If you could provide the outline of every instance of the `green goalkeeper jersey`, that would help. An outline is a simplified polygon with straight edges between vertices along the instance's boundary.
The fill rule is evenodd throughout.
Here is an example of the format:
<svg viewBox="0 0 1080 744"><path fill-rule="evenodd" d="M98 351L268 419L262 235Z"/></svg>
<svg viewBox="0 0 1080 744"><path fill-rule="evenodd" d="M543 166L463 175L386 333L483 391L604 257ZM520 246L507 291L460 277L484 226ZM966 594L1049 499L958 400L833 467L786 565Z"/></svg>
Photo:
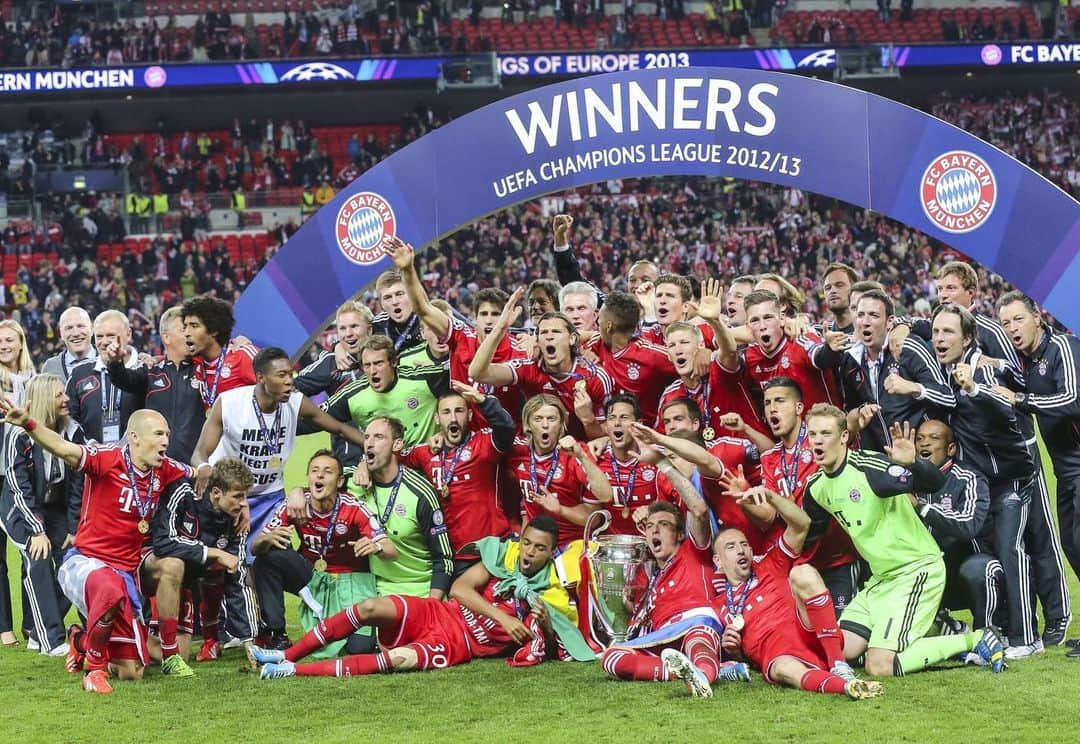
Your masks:
<svg viewBox="0 0 1080 744"><path fill-rule="evenodd" d="M890 574L902 572L909 566L942 556L939 547L919 517L908 495L913 491L937 491L944 482L945 475L927 460L919 458L910 469L892 462L881 453L866 451L850 451L842 468L830 475L820 470L811 476L805 489L804 508L812 518L811 539L823 532L830 516L838 522L850 537L857 551L868 563L873 575L884 578Z"/></svg>
<svg viewBox="0 0 1080 744"><path fill-rule="evenodd" d="M345 386L327 400L324 407L333 418L343 422L350 422L362 430L375 416L390 416L399 420L405 428L403 439L406 447L426 443L436 432L438 427L435 415L437 407L437 396L448 388L449 378L447 370L441 367L416 367L407 369L398 369L395 382L388 390L380 392L372 389L366 375Z"/></svg>

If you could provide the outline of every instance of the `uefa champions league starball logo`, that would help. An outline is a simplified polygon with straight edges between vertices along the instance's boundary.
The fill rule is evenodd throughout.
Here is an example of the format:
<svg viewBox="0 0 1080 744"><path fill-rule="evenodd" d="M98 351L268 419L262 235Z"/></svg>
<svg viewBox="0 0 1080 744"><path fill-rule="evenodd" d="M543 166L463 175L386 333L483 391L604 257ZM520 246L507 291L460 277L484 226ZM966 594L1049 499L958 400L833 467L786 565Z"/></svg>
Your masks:
<svg viewBox="0 0 1080 744"><path fill-rule="evenodd" d="M929 220L942 230L956 234L967 233L983 225L990 216L996 203L997 191L994 173L982 158L970 152L957 150L945 153L934 159L925 170L920 182L920 199L923 210Z"/></svg>
<svg viewBox="0 0 1080 744"><path fill-rule="evenodd" d="M341 66L327 62L317 61L303 64L292 68L280 77L280 82L300 82L323 81L350 80L355 79L353 74Z"/></svg>
<svg viewBox="0 0 1080 744"><path fill-rule="evenodd" d="M359 265L369 265L377 262L383 257L385 249L396 236L396 219L390 204L379 195L372 192L361 192L347 199L340 208L335 223L336 240L343 254L351 261Z"/></svg>

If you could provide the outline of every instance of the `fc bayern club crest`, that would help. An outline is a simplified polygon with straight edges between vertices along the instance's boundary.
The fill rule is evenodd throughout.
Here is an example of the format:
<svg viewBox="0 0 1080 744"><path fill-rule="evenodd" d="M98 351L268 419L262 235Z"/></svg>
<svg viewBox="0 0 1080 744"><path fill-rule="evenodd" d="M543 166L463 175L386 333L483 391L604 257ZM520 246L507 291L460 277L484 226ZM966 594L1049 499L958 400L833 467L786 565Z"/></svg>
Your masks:
<svg viewBox="0 0 1080 744"><path fill-rule="evenodd" d="M860 502L862 498L861 492L857 488L853 488L849 493L850 500L855 503Z"/></svg>
<svg viewBox="0 0 1080 744"><path fill-rule="evenodd" d="M924 213L933 224L944 231L956 234L967 233L983 225L993 212L997 197L996 179L993 172L985 161L975 154L965 151L950 151L935 158L924 171L920 184L920 200Z"/></svg>
<svg viewBox="0 0 1080 744"><path fill-rule="evenodd" d="M1046 360L1040 360L1038 364L1038 372L1040 376L1045 376L1048 371L1048 366Z"/></svg>
<svg viewBox="0 0 1080 744"><path fill-rule="evenodd" d="M344 255L352 262L359 265L372 265L384 257L384 250L396 236L396 219L390 204L381 196L372 192L361 192L347 199L340 208L335 223L335 236L339 247Z"/></svg>
<svg viewBox="0 0 1080 744"><path fill-rule="evenodd" d="M627 369L627 375L631 380L635 380L639 379L640 375L640 370L637 364L630 364Z"/></svg>

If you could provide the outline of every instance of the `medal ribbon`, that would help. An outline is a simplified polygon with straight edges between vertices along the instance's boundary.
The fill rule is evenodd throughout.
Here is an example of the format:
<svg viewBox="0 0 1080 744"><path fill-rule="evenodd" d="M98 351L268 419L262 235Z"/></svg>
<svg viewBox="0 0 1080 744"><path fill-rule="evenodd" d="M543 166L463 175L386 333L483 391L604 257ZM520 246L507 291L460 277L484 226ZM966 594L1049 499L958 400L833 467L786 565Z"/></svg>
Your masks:
<svg viewBox="0 0 1080 744"><path fill-rule="evenodd" d="M741 616L746 604L751 590L756 583L753 573L751 573L744 583L744 587L738 601L735 600L731 582L727 582L725 586L725 604L728 611L732 616Z"/></svg>
<svg viewBox="0 0 1080 744"><path fill-rule="evenodd" d="M324 560L330 546L336 525L338 513L340 508L341 500L340 496L335 498L334 505L329 517L329 524L323 540L319 554L319 559Z"/></svg>
<svg viewBox="0 0 1080 744"><path fill-rule="evenodd" d="M214 379L212 389L210 386L207 373L205 360L201 360L200 364L200 368L203 384L200 389L200 395L206 407L211 408L216 400L216 398L226 354L226 350L222 348L218 357L215 368Z"/></svg>
<svg viewBox="0 0 1080 744"><path fill-rule="evenodd" d="M387 522L395 505L402 479L403 473L400 467L398 473L395 478L389 498L386 506L382 513L380 521L382 526L386 528ZM377 500L377 490L375 495Z"/></svg>
<svg viewBox="0 0 1080 744"><path fill-rule="evenodd" d="M253 409L260 428L260 435L264 443L273 455L281 455L281 446L278 438L280 430L281 408L281 403L277 406L272 427L273 433L267 428L263 413L259 406L256 393L253 389L252 400Z"/></svg>
<svg viewBox="0 0 1080 744"><path fill-rule="evenodd" d="M539 492L538 462L536 454L531 444L529 448L530 454L530 481L534 489ZM559 451L557 448L554 452L551 465L545 475L543 489L548 490L558 468L559 462Z"/></svg>
<svg viewBox="0 0 1080 744"><path fill-rule="evenodd" d="M128 476L132 486L133 496L133 502L139 515L141 521L145 521L150 510L152 493L155 485L155 477L153 468L150 469L148 480L149 481L145 497L140 493L137 475L135 469L130 453L130 448L126 445L123 450L123 457L127 470Z"/></svg>
<svg viewBox="0 0 1080 744"><path fill-rule="evenodd" d="M447 453L445 447L440 450L440 478L443 488L448 490L455 474L458 463L464 448L471 438L471 431L465 440L455 448L452 460L449 465L448 470L445 466L447 458Z"/></svg>
<svg viewBox="0 0 1080 744"><path fill-rule="evenodd" d="M779 454L779 463L782 474L787 483L790 494L794 495L798 479L799 460L802 453L802 448L805 443L807 435L807 428L805 422L802 422L793 453L791 470L789 473L788 464L786 458L786 450L782 445Z"/></svg>
<svg viewBox="0 0 1080 744"><path fill-rule="evenodd" d="M399 352L415 331L419 320L418 315L413 314L405 328L394 342L394 347L395 353ZM390 326L390 322L388 317L388 331Z"/></svg>
<svg viewBox="0 0 1080 744"><path fill-rule="evenodd" d="M635 459L629 473L626 487L624 490L626 497L625 503L618 505L626 507L630 503L635 486L638 471L639 461ZM619 463L612 446L609 442L608 449L610 454L612 466L612 473L615 480L615 486L622 489L622 480L619 468Z"/></svg>

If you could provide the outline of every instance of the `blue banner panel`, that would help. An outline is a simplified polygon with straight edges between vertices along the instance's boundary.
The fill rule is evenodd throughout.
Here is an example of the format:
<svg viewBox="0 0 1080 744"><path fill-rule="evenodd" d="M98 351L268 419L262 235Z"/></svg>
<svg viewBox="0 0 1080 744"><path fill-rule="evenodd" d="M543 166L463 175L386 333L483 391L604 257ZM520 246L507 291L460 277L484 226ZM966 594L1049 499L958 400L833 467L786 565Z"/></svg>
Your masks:
<svg viewBox="0 0 1080 744"><path fill-rule="evenodd" d="M426 135L366 172L307 222L254 280L235 306L239 331L257 343L300 351L340 305L392 264L381 252L395 235L420 248L488 214L543 195L614 178L672 175L729 176L793 186L881 212L959 249L1028 292L1065 323L1080 327L1080 307L1057 288L1079 288L1080 204L1027 167L983 141L933 117L893 101L839 85L781 73L713 68L667 68L596 75L544 87L488 105Z"/></svg>

